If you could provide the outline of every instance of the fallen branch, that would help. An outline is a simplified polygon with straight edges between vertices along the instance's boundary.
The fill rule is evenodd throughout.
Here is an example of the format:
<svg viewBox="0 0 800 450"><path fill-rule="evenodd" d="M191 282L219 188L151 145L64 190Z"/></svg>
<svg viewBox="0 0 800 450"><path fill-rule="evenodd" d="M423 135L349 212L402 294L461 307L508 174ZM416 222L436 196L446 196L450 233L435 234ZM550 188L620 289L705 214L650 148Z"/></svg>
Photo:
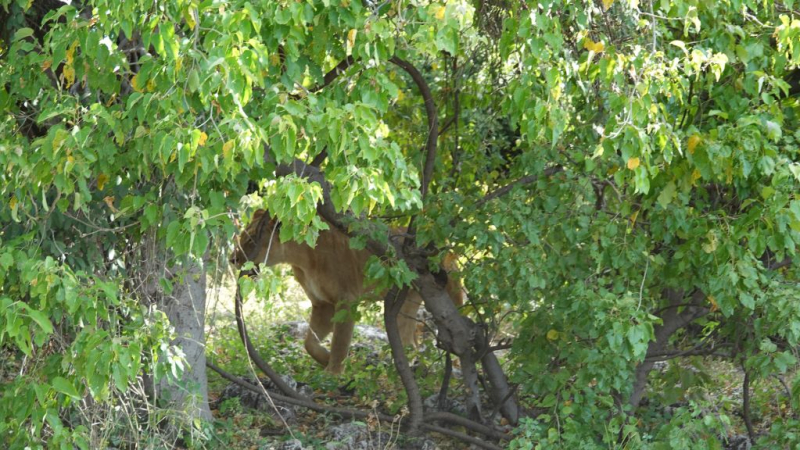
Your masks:
<svg viewBox="0 0 800 450"><path fill-rule="evenodd" d="M490 450L502 450L502 448L493 444L477 438L458 432L449 429L428 424L422 425L422 429L454 437L464 442Z"/></svg>

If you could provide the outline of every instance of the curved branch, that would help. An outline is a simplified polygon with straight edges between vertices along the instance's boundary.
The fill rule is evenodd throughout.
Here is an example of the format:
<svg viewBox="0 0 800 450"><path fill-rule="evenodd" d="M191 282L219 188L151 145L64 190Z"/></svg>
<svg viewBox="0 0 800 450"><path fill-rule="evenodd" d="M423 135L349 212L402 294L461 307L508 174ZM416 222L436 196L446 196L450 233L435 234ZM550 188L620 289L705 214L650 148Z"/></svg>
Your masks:
<svg viewBox="0 0 800 450"><path fill-rule="evenodd" d="M341 61L331 70L324 75L322 83L308 89L308 92L315 93L319 92L329 85L338 78L338 76L345 72L350 67L354 65L355 61L352 56L348 56L348 57Z"/></svg>
<svg viewBox="0 0 800 450"><path fill-rule="evenodd" d="M438 137L438 115L436 106L432 96L430 88L421 73L410 63L394 55L389 61L401 68L409 74L417 86L424 100L428 120L429 132L426 144L426 156L421 183L421 191L423 200L427 193L432 176L435 162L436 152Z"/></svg>
<svg viewBox="0 0 800 450"><path fill-rule="evenodd" d="M246 328L242 313L242 301L241 290L237 282L237 287L235 297L235 313L238 331L241 339L245 346L247 353L250 358L262 372L264 372L280 391L292 398L307 401L307 398L290 387L268 363L262 359L250 340ZM253 275L255 271L249 271L240 274L240 277L246 275Z"/></svg>
<svg viewBox="0 0 800 450"><path fill-rule="evenodd" d="M435 432L453 437L476 446L491 450L501 450L501 447L477 438L445 428L428 424L423 424L422 428L427 431Z"/></svg>
<svg viewBox="0 0 800 450"><path fill-rule="evenodd" d="M409 365L408 359L405 353L401 339L397 319L401 308L407 297L408 287L400 289L394 287L389 290L384 299L384 323L392 354L395 367L399 374L408 398L408 405L410 413L410 419L407 426L411 435L416 434L422 422L424 412L420 391Z"/></svg>

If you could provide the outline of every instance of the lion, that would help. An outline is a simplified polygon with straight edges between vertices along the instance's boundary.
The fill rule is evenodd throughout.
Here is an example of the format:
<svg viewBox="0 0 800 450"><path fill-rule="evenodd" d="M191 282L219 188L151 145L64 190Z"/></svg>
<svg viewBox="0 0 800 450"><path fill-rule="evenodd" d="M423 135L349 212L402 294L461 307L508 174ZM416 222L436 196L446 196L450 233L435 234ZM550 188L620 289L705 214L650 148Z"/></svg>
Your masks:
<svg viewBox="0 0 800 450"><path fill-rule="evenodd" d="M332 319L338 310L348 308L362 298L379 298L370 286L364 285L364 271L367 260L371 255L370 251L352 249L349 244L349 237L335 229L321 231L314 247L293 241L281 243L277 236L280 224L264 210L256 210L251 222L239 236L229 262L239 269L247 260L272 266L279 264L290 264L295 278L301 286L312 304L308 330L304 339L304 347L312 358L332 374L341 374L353 334L354 321L349 313L345 319L334 323ZM397 322L403 344L415 346L416 314L423 300L417 292L410 289L398 315ZM455 305L460 306L464 303L464 292L460 283L453 277L447 277L446 287ZM445 259L444 272L455 269L455 258L449 255ZM333 331L330 351L322 345L322 340Z"/></svg>

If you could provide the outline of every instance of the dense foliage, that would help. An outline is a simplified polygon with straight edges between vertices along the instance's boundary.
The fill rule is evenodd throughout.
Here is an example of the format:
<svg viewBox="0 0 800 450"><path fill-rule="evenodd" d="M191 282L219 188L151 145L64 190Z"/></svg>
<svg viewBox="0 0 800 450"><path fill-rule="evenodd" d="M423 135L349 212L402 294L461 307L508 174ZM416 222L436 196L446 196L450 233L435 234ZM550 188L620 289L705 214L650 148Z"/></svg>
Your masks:
<svg viewBox="0 0 800 450"><path fill-rule="evenodd" d="M168 297L191 277L193 265L223 270L237 218L265 206L282 221L281 238L313 242L320 229L330 226L316 214L325 187L297 173L275 178L275 165L296 160L320 162L334 207L367 221L406 225L414 214L419 248L453 249L462 259L461 275L472 301L462 312L514 343L505 368L526 411L511 448L570 448L719 446L731 433L731 411L712 412L707 391L709 354L733 362L745 375L743 416L751 438L757 437L747 405L752 382L788 375L789 409L758 437L763 446L791 447L800 444L800 382L797 353L800 330L800 293L797 268L800 231L800 12L794 1L477 1L359 3L351 0L267 1L214 0L49 2L0 0L0 343L0 443L4 446L91 447L115 434L117 406L135 402L132 388L148 377L180 379L186 364L155 298ZM415 66L431 89L438 112L438 149L431 179L425 179L425 144L431 122L416 84L396 59ZM405 267L385 271L376 266L370 274L408 280ZM651 374L655 361L669 361L665 369ZM90 427L101 414L108 428Z"/></svg>

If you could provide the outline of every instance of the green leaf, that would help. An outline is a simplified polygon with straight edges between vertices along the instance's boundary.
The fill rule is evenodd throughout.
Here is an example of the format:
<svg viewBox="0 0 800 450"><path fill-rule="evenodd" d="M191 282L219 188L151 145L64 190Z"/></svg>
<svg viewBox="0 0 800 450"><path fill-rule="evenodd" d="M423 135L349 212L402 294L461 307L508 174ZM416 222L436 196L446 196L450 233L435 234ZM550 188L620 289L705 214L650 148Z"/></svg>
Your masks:
<svg viewBox="0 0 800 450"><path fill-rule="evenodd" d="M81 397L71 382L66 379L62 377L55 377L52 382L52 386L56 391L66 395L79 401Z"/></svg>
<svg viewBox="0 0 800 450"><path fill-rule="evenodd" d="M767 137L774 141L778 141L782 136L782 128L778 123L768 120L764 123L765 128L767 132Z"/></svg>
<svg viewBox="0 0 800 450"><path fill-rule="evenodd" d="M28 316L48 335L53 333L53 328L52 324L47 316L43 312L36 310L32 309L28 306L27 311Z"/></svg>
<svg viewBox="0 0 800 450"><path fill-rule="evenodd" d="M669 182L658 196L658 202L665 210L670 203L671 203L675 196L677 188L674 182Z"/></svg>
<svg viewBox="0 0 800 450"><path fill-rule="evenodd" d="M33 29L29 28L25 27L27 28L21 28L16 31L12 39L12 42L15 42L33 35Z"/></svg>
<svg viewBox="0 0 800 450"><path fill-rule="evenodd" d="M1 254L0 255L0 265L3 269L7 269L11 267L14 263L14 259L12 254L9 252Z"/></svg>

